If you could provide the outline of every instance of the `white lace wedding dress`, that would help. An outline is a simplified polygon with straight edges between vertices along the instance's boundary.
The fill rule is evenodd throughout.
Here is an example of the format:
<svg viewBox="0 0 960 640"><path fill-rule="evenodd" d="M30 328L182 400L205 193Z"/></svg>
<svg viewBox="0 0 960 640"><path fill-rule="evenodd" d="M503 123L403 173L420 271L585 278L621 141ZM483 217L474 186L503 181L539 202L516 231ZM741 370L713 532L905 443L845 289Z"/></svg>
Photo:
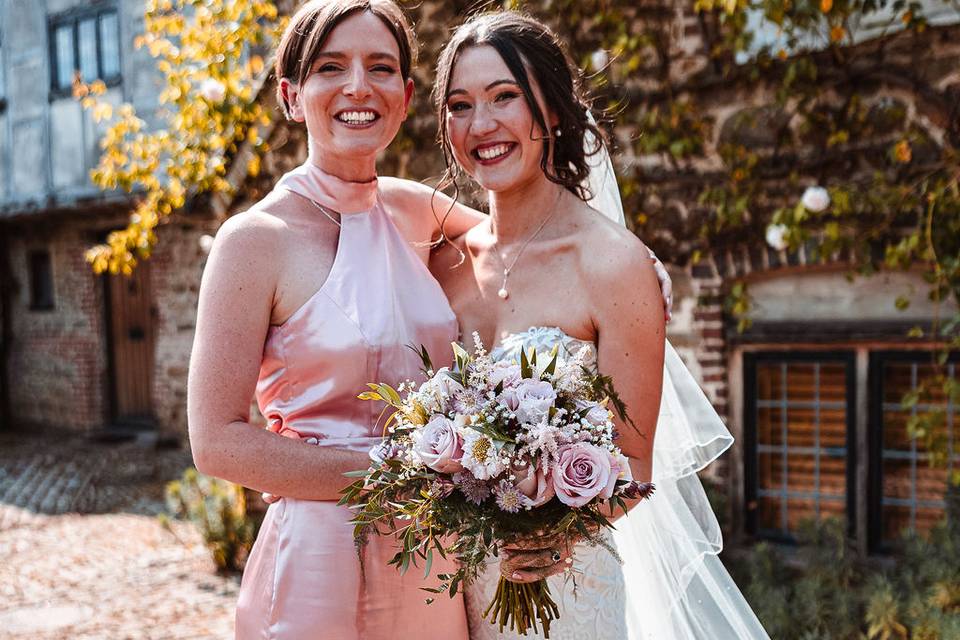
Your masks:
<svg viewBox="0 0 960 640"><path fill-rule="evenodd" d="M547 579L561 616L551 624L550 640L770 640L717 556L723 546L719 527L696 474L732 444L732 437L672 347L667 342L664 369L664 388L654 447L654 481L657 493L617 521L615 533L607 534L623 560L623 565L603 547L580 545L575 549L574 578L560 574ZM586 347L588 364L597 362L595 345L569 336L557 328L535 327L524 333L509 335L490 353L495 359L518 358L521 349L549 352L558 343L560 357L570 357ZM465 592L471 640L542 638L540 634L499 633L498 627L482 617L496 589L500 574L494 563Z"/></svg>

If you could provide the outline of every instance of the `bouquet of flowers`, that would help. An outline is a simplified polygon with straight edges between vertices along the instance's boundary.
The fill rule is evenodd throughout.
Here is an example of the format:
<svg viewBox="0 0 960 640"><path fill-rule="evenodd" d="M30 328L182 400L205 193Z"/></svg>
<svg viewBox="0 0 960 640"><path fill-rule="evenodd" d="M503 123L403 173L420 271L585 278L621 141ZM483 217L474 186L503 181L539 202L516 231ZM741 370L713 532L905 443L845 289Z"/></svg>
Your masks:
<svg viewBox="0 0 960 640"><path fill-rule="evenodd" d="M518 361L492 360L475 334L476 349L472 355L454 342L454 365L434 371L425 348L419 349L427 381L418 387L409 381L396 390L385 384L371 384L361 399L383 401L392 412L386 422L384 441L372 450L370 469L349 474L359 479L345 489L340 504L355 505L355 537L360 545L372 533L395 536L401 548L391 562L403 572L422 559L427 577L435 554L456 556L459 568L454 574L440 574L441 585L425 590L453 596L484 569L489 555L497 555L499 546L535 536L559 536L569 544L584 539L598 543L601 528L610 526L616 507L628 509L624 500L650 497L654 486L633 481L627 459L616 445L611 405L626 421L626 410L613 388L611 379L584 366L584 351L558 364L558 347L550 353L521 353ZM539 621L546 638L559 612L545 580L526 585L501 579L495 596L484 614L491 622L524 634Z"/></svg>

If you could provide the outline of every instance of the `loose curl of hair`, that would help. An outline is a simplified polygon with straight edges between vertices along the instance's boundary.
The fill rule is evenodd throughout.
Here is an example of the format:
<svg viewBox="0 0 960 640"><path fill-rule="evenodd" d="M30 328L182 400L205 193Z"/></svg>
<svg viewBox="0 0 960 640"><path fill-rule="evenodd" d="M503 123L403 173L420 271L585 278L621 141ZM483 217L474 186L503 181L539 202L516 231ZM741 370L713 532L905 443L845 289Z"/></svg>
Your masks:
<svg viewBox="0 0 960 640"><path fill-rule="evenodd" d="M278 45L274 72L277 79L286 78L300 86L305 81L315 60L333 29L351 16L365 12L373 14L387 26L397 43L399 50L399 63L401 75L405 82L409 78L417 56L417 42L410 22L400 6L391 0L310 0L299 9L291 19ZM286 117L290 118L289 105L277 82L277 99Z"/></svg>
<svg viewBox="0 0 960 640"><path fill-rule="evenodd" d="M531 129L531 139L546 139L541 158L541 168L548 179L585 201L593 197L585 183L590 171L587 158L602 150L606 134L588 117L589 106L582 92L579 72L556 34L547 26L527 15L516 11L497 11L475 15L457 29L439 56L433 99L438 117L438 141L443 151L446 169L440 188L454 184L456 198L460 196L456 181L462 172L454 157L446 123L447 101L453 69L461 52L472 46L489 45L496 50L520 87L533 117L534 126L544 133L539 137ZM555 136L533 92L531 77L541 92L546 107L558 120ZM592 135L591 144L587 143L588 133ZM445 238L441 224L441 241Z"/></svg>

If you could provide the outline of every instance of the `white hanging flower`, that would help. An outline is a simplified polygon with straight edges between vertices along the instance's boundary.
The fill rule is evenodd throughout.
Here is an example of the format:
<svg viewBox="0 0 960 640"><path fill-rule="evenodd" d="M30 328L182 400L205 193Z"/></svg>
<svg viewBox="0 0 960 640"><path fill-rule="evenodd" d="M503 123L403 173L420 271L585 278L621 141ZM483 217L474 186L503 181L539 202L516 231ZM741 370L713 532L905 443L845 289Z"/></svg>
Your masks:
<svg viewBox="0 0 960 640"><path fill-rule="evenodd" d="M609 62L609 57L607 51L601 48L596 50L591 54L590 59L592 68L598 71L604 69Z"/></svg>
<svg viewBox="0 0 960 640"><path fill-rule="evenodd" d="M201 83L199 90L201 96L212 103L218 103L224 100L226 92L225 86L218 80L212 78L208 78Z"/></svg>
<svg viewBox="0 0 960 640"><path fill-rule="evenodd" d="M806 189L803 194L801 200L802 205L808 210L815 213L819 213L824 211L830 206L831 202L830 196L827 190L819 186L811 186Z"/></svg>
<svg viewBox="0 0 960 640"><path fill-rule="evenodd" d="M776 251L781 251L787 248L788 244L786 240L786 235L788 230L786 226L781 224L771 224L767 227L765 236L767 244Z"/></svg>
<svg viewBox="0 0 960 640"><path fill-rule="evenodd" d="M200 249L204 254L208 254L212 248L214 241L214 236L207 234L201 235L198 241Z"/></svg>

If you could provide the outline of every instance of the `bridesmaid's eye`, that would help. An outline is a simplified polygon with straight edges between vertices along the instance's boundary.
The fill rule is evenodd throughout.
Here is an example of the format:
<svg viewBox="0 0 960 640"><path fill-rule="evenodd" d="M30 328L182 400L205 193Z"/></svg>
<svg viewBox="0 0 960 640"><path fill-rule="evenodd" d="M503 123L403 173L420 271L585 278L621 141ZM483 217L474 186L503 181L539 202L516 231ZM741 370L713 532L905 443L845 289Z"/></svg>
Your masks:
<svg viewBox="0 0 960 640"><path fill-rule="evenodd" d="M495 98L495 102L504 102L519 97L519 93L512 91L506 91L498 94Z"/></svg>
<svg viewBox="0 0 960 640"><path fill-rule="evenodd" d="M343 69L340 66L332 63L328 63L320 66L316 71L321 73L339 71Z"/></svg>
<svg viewBox="0 0 960 640"><path fill-rule="evenodd" d="M377 65L372 68L371 71L383 73L393 74L397 72L394 68L387 65Z"/></svg>
<svg viewBox="0 0 960 640"><path fill-rule="evenodd" d="M464 111L470 108L469 103L461 101L447 105L450 112L459 112Z"/></svg>

